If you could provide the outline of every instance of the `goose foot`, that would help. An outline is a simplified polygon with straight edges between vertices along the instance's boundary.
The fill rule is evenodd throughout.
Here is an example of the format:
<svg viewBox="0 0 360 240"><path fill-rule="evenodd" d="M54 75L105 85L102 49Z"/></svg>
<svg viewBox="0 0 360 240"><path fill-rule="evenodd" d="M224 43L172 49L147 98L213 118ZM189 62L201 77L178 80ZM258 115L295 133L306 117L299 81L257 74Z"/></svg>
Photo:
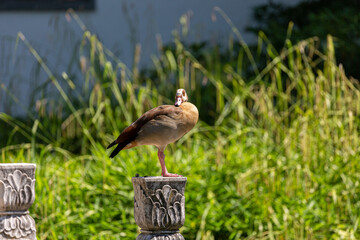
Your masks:
<svg viewBox="0 0 360 240"><path fill-rule="evenodd" d="M162 171L162 174L160 174L164 177L182 177L184 176L176 174L170 173L168 172L165 165L165 155L159 148L158 152L158 156Z"/></svg>
<svg viewBox="0 0 360 240"><path fill-rule="evenodd" d="M181 175L176 174L165 172L167 173L162 173L162 176L165 177L184 177Z"/></svg>

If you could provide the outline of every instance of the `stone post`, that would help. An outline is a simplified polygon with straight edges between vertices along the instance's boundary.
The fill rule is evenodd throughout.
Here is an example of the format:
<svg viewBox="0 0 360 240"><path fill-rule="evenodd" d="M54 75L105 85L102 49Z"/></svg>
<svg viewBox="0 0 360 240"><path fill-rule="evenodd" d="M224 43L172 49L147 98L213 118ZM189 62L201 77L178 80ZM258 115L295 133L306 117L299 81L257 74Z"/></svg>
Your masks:
<svg viewBox="0 0 360 240"><path fill-rule="evenodd" d="M28 210L35 200L35 172L36 164L31 164L20 163L18 164L0 164L0 240L10 239L15 240L35 240L36 236L35 221L29 214Z"/></svg>
<svg viewBox="0 0 360 240"><path fill-rule="evenodd" d="M135 240L184 240L184 237L179 233L179 229L183 226L185 219L185 197L184 195L187 178L185 177L133 177L132 179L134 190L134 214L136 223L141 229L141 233Z"/></svg>

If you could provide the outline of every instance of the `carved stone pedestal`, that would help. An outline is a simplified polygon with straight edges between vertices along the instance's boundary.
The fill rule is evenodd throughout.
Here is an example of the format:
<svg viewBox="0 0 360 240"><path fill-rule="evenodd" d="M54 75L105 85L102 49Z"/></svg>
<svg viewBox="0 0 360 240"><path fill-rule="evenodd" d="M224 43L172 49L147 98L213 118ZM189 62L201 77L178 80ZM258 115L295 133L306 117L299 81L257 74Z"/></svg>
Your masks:
<svg viewBox="0 0 360 240"><path fill-rule="evenodd" d="M184 240L184 237L179 233L179 229L183 226L185 219L185 198L184 194L187 178L183 177L174 178L170 177L133 177L132 180L134 188L134 214L136 223L141 229L141 233L135 240Z"/></svg>
<svg viewBox="0 0 360 240"><path fill-rule="evenodd" d="M26 164L20 163L18 164L0 164L0 240L10 239L23 240L35 240L36 236L35 221L29 214L28 210L35 200L35 172L36 164Z"/></svg>

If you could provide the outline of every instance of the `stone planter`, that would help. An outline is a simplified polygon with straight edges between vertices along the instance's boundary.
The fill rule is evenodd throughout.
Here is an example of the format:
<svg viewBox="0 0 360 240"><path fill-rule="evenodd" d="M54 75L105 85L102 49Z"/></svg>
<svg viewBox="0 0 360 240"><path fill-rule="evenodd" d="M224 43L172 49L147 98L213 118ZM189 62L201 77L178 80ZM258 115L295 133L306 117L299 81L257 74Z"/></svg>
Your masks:
<svg viewBox="0 0 360 240"><path fill-rule="evenodd" d="M35 172L36 164L30 164L20 163L18 164L0 164L0 240L7 239L30 240L36 239L35 221L29 214L28 210L35 200Z"/></svg>
<svg viewBox="0 0 360 240"><path fill-rule="evenodd" d="M134 188L134 214L136 223L141 229L141 234L135 239L140 240L184 240L184 237L179 233L179 229L183 226L185 219L185 198L184 194L187 178L185 177L179 177L175 178L171 177L133 177L132 180Z"/></svg>

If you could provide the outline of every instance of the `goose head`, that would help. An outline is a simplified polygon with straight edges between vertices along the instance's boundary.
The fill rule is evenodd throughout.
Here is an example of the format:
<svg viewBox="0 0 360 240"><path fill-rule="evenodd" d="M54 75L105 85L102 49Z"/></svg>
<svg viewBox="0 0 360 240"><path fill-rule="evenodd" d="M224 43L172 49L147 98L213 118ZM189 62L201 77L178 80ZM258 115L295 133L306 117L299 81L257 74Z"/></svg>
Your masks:
<svg viewBox="0 0 360 240"><path fill-rule="evenodd" d="M188 101L188 97L185 90L183 89L178 89L176 92L175 101L175 105L176 107L180 106L183 102L187 102Z"/></svg>

